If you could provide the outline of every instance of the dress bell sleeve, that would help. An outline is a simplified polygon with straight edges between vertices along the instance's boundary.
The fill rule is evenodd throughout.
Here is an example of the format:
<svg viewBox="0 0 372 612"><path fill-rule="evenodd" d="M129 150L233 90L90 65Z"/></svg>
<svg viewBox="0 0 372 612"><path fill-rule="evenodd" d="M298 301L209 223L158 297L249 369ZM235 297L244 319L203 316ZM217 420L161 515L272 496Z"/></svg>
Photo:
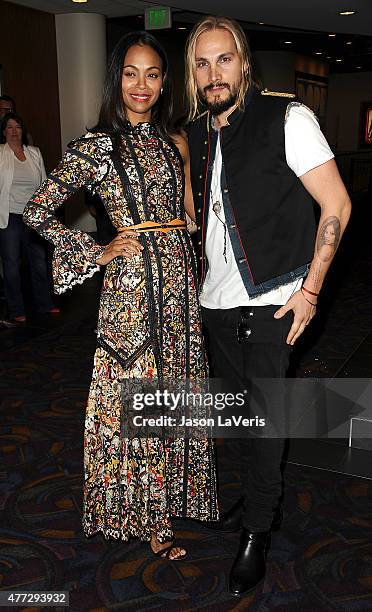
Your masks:
<svg viewBox="0 0 372 612"><path fill-rule="evenodd" d="M54 292L60 295L76 284L80 284L101 268L95 261L105 252L105 247L97 244L88 234L76 229L69 229L56 218L55 213L67 199L83 186L93 191L95 183L107 172L107 165L96 144L97 138L91 137L87 135L71 143L58 166L52 171L34 194L26 206L23 216L24 222L39 233L44 238L54 244L55 248L52 260Z"/></svg>

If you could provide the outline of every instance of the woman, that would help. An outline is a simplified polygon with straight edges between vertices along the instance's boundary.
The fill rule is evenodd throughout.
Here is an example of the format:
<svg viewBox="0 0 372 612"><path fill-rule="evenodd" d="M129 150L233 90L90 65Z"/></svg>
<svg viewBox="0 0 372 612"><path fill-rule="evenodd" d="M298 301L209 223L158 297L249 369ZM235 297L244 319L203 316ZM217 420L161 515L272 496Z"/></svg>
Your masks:
<svg viewBox="0 0 372 612"><path fill-rule="evenodd" d="M124 36L115 48L108 71L98 126L71 144L61 163L33 197L25 212L25 221L55 245L54 262L54 289L59 293L90 276L102 265L107 266L101 294L98 327L98 342L86 415L85 450L84 530L87 536L100 532L106 537L126 540L132 536L149 542L154 553L172 560L182 558L187 552L174 544L171 516L213 520L217 518L215 495L215 470L212 450L208 439L197 440L126 437L121 433L127 417L124 402L120 401L119 380L158 379L197 379L206 376L206 368L197 297L195 262L189 234L183 229L157 230L157 224L184 226L184 201L189 202L191 191L188 177L185 185L184 164L188 171L187 145L182 137L172 138L169 127L171 106L166 54L156 39L143 31ZM106 247L98 246L88 235L76 230L69 230L56 220L53 213L69 195L83 185L100 196L115 228L124 230ZM149 224L157 231L144 231Z"/></svg>
<svg viewBox="0 0 372 612"><path fill-rule="evenodd" d="M39 148L32 146L27 146L27 139L25 127L21 118L14 113L9 113L4 117L1 127L2 140L6 143L0 145L0 253L3 265L4 289L10 319L17 323L24 323L26 319L24 302L21 283L21 261L22 247L25 250L30 268L34 306L38 312L44 312L56 313L60 311L54 307L48 277L46 251L39 238L24 225L22 215L26 204L31 196L46 176L43 160Z"/></svg>
<svg viewBox="0 0 372 612"><path fill-rule="evenodd" d="M335 250L335 245L339 244L340 234L340 225L337 217L330 217L327 221L322 228L318 237L317 250L319 257L323 262L327 262L333 257Z"/></svg>

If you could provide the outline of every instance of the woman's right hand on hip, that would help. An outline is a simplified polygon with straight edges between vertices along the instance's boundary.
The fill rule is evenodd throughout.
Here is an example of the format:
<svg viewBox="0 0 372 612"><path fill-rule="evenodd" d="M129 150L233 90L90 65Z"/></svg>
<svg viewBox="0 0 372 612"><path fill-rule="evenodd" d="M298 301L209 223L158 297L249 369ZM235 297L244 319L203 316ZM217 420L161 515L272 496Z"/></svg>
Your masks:
<svg viewBox="0 0 372 612"><path fill-rule="evenodd" d="M101 265L105 265L112 261L115 257L121 256L130 259L142 251L143 247L136 237L138 233L129 231L119 235L107 245L102 256L95 261Z"/></svg>

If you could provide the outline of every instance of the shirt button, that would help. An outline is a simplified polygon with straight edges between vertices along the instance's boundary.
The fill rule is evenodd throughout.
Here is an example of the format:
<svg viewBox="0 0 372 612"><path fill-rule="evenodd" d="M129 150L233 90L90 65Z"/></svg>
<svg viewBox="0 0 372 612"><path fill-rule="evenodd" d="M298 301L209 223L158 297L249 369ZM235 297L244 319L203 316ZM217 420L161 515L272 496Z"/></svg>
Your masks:
<svg viewBox="0 0 372 612"><path fill-rule="evenodd" d="M201 241L198 241L198 245L201 245L202 244ZM201 259L201 258L200 257L200 259Z"/></svg>
<svg viewBox="0 0 372 612"><path fill-rule="evenodd" d="M228 193L228 189L226 187L224 190L224 193Z"/></svg>
<svg viewBox="0 0 372 612"><path fill-rule="evenodd" d="M200 213L202 209L200 207L199 209L198 207L197 212Z"/></svg>
<svg viewBox="0 0 372 612"><path fill-rule="evenodd" d="M202 179L203 177L203 175L199 175L199 179Z"/></svg>
<svg viewBox="0 0 372 612"><path fill-rule="evenodd" d="M200 230L201 228L201 226L197 226L197 230Z"/></svg>
<svg viewBox="0 0 372 612"><path fill-rule="evenodd" d="M245 261L244 257L243 259L241 259L240 258L239 263L244 263Z"/></svg>
<svg viewBox="0 0 372 612"><path fill-rule="evenodd" d="M202 159L205 160L206 158L206 156L202 156Z"/></svg>
<svg viewBox="0 0 372 612"><path fill-rule="evenodd" d="M233 224L228 227L232 228L235 228L236 226L237 225Z"/></svg>
<svg viewBox="0 0 372 612"><path fill-rule="evenodd" d="M207 139L206 141L205 139L204 144L207 145L208 143Z"/></svg>
<svg viewBox="0 0 372 612"><path fill-rule="evenodd" d="M199 191L198 196L201 197L202 195L201 191L200 193Z"/></svg>

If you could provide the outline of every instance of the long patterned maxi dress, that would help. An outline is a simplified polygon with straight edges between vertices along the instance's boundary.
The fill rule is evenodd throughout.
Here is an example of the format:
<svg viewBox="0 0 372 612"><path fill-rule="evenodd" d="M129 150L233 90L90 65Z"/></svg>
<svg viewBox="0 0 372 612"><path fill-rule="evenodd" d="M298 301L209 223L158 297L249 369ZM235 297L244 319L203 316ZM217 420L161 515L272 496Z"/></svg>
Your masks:
<svg viewBox="0 0 372 612"><path fill-rule="evenodd" d="M119 381L131 379L199 379L207 376L197 295L195 259L189 234L185 231L173 230L167 233L158 232L141 234L142 252L129 261L119 256L107 265L101 294L98 325L98 340L85 420L84 456L85 483L83 528L87 536L101 532L107 538L127 540L132 536L149 541L153 529L162 543L172 537L171 516L213 520L218 518L214 456L211 441L206 436L199 439L124 437L122 426L126 416L121 399ZM103 133L89 133L71 143L61 162L33 196L24 213L25 222L54 244L53 277L55 293L60 293L94 274L100 267L95 263L104 250L87 233L66 228L53 214L71 194L83 186L100 196L115 228L149 221L168 222L175 218L184 218L184 177L182 160L176 146L161 137L155 124L145 122L133 127L128 123L123 133L115 140Z"/></svg>

